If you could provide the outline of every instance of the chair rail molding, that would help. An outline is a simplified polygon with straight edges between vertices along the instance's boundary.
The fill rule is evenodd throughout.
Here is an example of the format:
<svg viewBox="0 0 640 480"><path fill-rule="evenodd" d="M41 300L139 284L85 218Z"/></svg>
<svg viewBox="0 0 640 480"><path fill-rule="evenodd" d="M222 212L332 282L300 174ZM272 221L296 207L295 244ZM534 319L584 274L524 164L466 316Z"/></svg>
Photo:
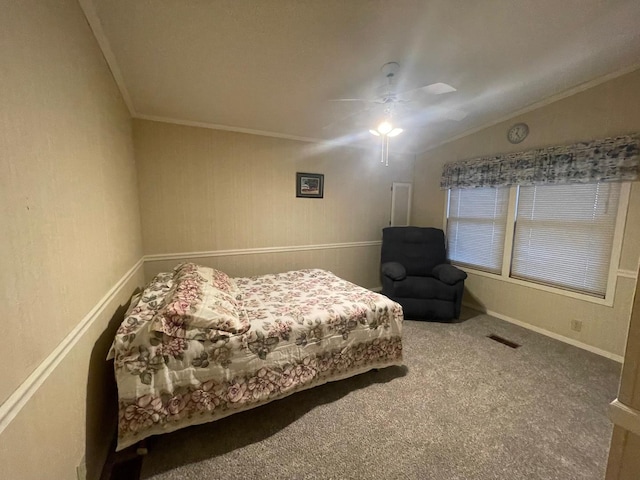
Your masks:
<svg viewBox="0 0 640 480"><path fill-rule="evenodd" d="M639 436L640 436L640 411L628 406L617 399L609 405L609 418L614 424L623 428Z"/></svg>
<svg viewBox="0 0 640 480"><path fill-rule="evenodd" d="M633 279L637 279L637 272L632 270L618 269L617 272L617 276L620 277Z"/></svg>
<svg viewBox="0 0 640 480"><path fill-rule="evenodd" d="M144 261L147 262L174 260L180 260L196 258L262 254L275 253L281 253L303 251L366 247L377 246L381 246L382 240L374 240L372 241L364 241L322 244L316 244L292 246L263 247L255 248L219 250L158 254L144 255Z"/></svg>
<svg viewBox="0 0 640 480"><path fill-rule="evenodd" d="M120 291L127 283L143 266L143 258L141 258L118 281L98 302L58 345L38 366L7 399L0 407L0 435L27 403L49 376L103 312L108 304L118 295Z"/></svg>

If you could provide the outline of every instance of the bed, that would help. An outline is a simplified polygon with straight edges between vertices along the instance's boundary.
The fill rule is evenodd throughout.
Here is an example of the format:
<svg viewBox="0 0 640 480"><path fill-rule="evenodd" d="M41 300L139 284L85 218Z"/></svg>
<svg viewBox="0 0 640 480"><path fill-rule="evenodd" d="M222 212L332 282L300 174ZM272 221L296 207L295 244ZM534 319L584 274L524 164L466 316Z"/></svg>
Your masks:
<svg viewBox="0 0 640 480"><path fill-rule="evenodd" d="M158 274L141 293L133 298L124 320L118 330L109 355L113 360L118 391L119 411L117 451L150 436L216 420L327 382L346 378L373 369L402 364L402 307L384 296L357 286L325 270L311 269L244 278L231 278L222 271L185 262L170 272Z"/></svg>

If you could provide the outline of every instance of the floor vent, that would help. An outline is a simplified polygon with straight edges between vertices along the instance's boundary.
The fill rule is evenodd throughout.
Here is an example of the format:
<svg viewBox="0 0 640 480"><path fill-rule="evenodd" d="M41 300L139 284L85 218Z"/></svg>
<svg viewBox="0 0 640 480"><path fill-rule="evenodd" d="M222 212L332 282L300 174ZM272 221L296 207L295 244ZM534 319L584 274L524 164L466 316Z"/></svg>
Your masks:
<svg viewBox="0 0 640 480"><path fill-rule="evenodd" d="M521 345L494 334L491 334L487 337L495 341L503 344L514 349L520 347Z"/></svg>

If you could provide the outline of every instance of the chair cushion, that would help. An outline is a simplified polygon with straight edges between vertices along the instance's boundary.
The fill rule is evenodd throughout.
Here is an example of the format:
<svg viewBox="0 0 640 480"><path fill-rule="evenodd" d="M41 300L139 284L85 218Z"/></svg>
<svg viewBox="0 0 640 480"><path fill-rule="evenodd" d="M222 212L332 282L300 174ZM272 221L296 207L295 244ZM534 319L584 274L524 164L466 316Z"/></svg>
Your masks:
<svg viewBox="0 0 640 480"><path fill-rule="evenodd" d="M392 279L397 281L402 280L406 277L406 270L403 265L397 262L388 262L381 265L382 274Z"/></svg>
<svg viewBox="0 0 640 480"><path fill-rule="evenodd" d="M393 297L403 297L419 299L436 299L454 301L456 297L457 290L456 286L449 285L433 277L407 276L403 281L395 281L393 285Z"/></svg>
<svg viewBox="0 0 640 480"><path fill-rule="evenodd" d="M425 227L385 227L383 231L383 241L381 251L381 263L398 262L404 266L408 275L430 275L435 266L446 262L446 256L444 232L440 229Z"/></svg>
<svg viewBox="0 0 640 480"><path fill-rule="evenodd" d="M432 272L434 276L443 282L449 285L453 285L462 280L467 279L467 274L463 271L450 264L442 264L435 267Z"/></svg>

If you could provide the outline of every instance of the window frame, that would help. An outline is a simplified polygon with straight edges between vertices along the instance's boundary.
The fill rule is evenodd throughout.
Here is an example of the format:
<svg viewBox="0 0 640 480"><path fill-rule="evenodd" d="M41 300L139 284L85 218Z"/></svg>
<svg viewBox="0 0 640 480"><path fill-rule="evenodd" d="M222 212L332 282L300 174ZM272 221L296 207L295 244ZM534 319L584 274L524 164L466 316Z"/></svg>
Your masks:
<svg viewBox="0 0 640 480"><path fill-rule="evenodd" d="M447 191L445 218L445 229L444 227L445 236L449 234L448 223L449 218L451 215L451 200L452 190L450 187ZM475 270L482 271L486 273L496 274L496 272L491 270L488 268L480 268L480 266L459 261L450 261L456 265ZM509 213L510 187L498 187L507 191L507 199L506 203L507 209L505 213L505 229L504 233L506 242L506 237L509 233L508 227L509 227L508 217ZM502 270L504 263L504 248L505 244L502 245L503 251L503 255L499 265L501 265L500 270ZM447 252L449 249L449 240L447 236ZM470 190L476 190L475 188Z"/></svg>
<svg viewBox="0 0 640 480"><path fill-rule="evenodd" d="M631 189L631 182L621 182L620 194L616 216L606 291L604 298L574 291L560 287L552 286L510 277L516 219L518 192L518 185L509 186L509 197L507 209L507 224L505 232L505 243L503 253L502 270L500 274L485 271L451 261L457 267L468 273L526 287L606 306L613 306L619 268L624 233ZM451 188L446 190L443 223L443 230L447 232L450 192Z"/></svg>

